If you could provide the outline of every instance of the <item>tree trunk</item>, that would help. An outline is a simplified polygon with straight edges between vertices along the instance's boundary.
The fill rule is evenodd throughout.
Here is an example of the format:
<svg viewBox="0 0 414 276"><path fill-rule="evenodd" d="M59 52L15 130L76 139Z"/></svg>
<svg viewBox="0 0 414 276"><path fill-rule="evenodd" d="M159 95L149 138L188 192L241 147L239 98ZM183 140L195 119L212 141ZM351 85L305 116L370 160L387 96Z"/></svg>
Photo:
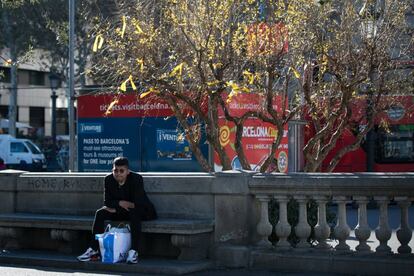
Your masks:
<svg viewBox="0 0 414 276"><path fill-rule="evenodd" d="M168 103L172 108L180 124L184 129L186 136L187 141L189 142L190 148L197 160L200 165L205 172L211 172L214 170L213 169L206 158L205 158L200 149L199 144L199 140L195 135L191 126L188 122L186 118L182 115L181 109L178 106L174 99L173 99L169 97L166 98Z"/></svg>
<svg viewBox="0 0 414 276"><path fill-rule="evenodd" d="M238 122L236 125L236 126L235 147L237 155L243 169L246 170L251 170L251 167L248 161L244 152L243 146L242 139L243 130L244 120L242 122Z"/></svg>
<svg viewBox="0 0 414 276"><path fill-rule="evenodd" d="M267 157L265 161L262 165L260 169L261 174L262 173L266 172L268 168L272 162L275 157L274 155L280 144L280 142L283 136L283 127L279 125L276 125L276 126L278 130L278 136L274 141L272 144L272 146L268 156Z"/></svg>
<svg viewBox="0 0 414 276"><path fill-rule="evenodd" d="M215 97L219 97L221 95L211 95L209 98L209 105L208 109L209 115L208 122L206 122L206 128L208 133L207 137L210 144L218 155L219 158L222 165L222 170L232 170L231 162L226 153L224 149L220 143L220 135L218 125L219 127L218 118L218 109L217 111L218 103L218 99Z"/></svg>

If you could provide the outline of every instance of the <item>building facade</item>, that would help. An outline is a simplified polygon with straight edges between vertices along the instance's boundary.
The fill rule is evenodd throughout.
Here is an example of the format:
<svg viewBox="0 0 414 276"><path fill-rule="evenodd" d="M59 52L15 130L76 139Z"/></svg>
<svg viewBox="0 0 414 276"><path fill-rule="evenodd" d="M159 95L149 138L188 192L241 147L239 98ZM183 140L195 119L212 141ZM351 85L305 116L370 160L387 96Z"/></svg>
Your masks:
<svg viewBox="0 0 414 276"><path fill-rule="evenodd" d="M18 128L18 135L27 135L42 138L46 136L51 136L52 108L52 99L51 97L52 91L50 87L49 72L32 65L20 65L18 71L17 108L17 121L32 126L28 129L24 128ZM56 90L57 97L56 104L56 135L68 135L68 114L67 109L68 103L65 88L60 88ZM10 101L10 67L4 66L0 66L0 117L7 119ZM8 132L7 128L2 128L3 134Z"/></svg>

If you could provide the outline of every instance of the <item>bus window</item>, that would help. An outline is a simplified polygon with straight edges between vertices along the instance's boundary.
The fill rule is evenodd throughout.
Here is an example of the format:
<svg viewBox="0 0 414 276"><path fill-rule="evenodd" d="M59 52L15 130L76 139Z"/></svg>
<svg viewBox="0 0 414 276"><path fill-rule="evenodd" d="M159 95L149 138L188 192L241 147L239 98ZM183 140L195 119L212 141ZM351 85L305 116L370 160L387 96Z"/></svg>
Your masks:
<svg viewBox="0 0 414 276"><path fill-rule="evenodd" d="M414 125L400 125L396 126L390 126L388 131L382 129L378 130L378 139L376 159L376 163L407 163L414 162L414 146L413 148L414 140Z"/></svg>

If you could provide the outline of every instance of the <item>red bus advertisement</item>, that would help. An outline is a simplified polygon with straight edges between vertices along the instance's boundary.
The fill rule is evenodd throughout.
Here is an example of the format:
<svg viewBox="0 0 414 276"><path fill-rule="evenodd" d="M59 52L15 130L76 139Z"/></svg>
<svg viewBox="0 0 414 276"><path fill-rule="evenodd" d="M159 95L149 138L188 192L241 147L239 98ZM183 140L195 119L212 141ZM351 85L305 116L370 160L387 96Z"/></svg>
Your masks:
<svg viewBox="0 0 414 276"><path fill-rule="evenodd" d="M283 133L278 133L276 127L271 124L262 121L256 118L249 118L244 122L242 138L243 149L252 170L259 171L261 166L269 155L270 149L273 142L279 135L283 135L278 149L275 154L275 158L276 162L270 166L269 171L287 172L288 168L288 125L285 126ZM219 113L220 137L220 142L231 160L233 169L241 169L241 165L234 147L236 129L233 123L226 121L222 109ZM229 115L237 116L241 116L249 111L256 111L262 108L263 100L260 94L252 93L241 93L232 97L228 104ZM215 171L221 171L222 167L216 152L214 158L214 167ZM282 109L280 98L275 98L273 108L280 112Z"/></svg>

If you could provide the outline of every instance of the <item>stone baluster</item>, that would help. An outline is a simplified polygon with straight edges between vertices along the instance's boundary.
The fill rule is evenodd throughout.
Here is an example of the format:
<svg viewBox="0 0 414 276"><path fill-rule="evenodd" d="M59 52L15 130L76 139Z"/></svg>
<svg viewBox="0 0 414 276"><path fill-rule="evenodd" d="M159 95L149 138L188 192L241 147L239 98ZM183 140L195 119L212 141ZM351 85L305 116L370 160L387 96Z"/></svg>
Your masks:
<svg viewBox="0 0 414 276"><path fill-rule="evenodd" d="M355 229L355 235L359 242L359 246L356 246L356 251L363 254L372 252L371 251L371 250L368 244L367 245L367 240L369 239L371 232L371 230L368 224L367 219L367 205L369 201L367 196L358 196L353 198L357 202L358 206L358 224Z"/></svg>
<svg viewBox="0 0 414 276"><path fill-rule="evenodd" d="M291 248L291 246L287 239L291 232L291 226L288 221L287 208L287 204L289 200L287 196L279 195L281 196L274 196L279 205L279 220L275 228L276 234L279 239L279 240L276 246L277 249L285 250Z"/></svg>
<svg viewBox="0 0 414 276"><path fill-rule="evenodd" d="M350 234L351 229L350 228L347 223L346 213L346 209L347 197L343 196L337 196L333 198L335 199L334 200L338 205L338 213L337 224L334 230L335 238L339 241L338 245L335 246L335 250L338 252L349 252L350 248L346 241Z"/></svg>
<svg viewBox="0 0 414 276"><path fill-rule="evenodd" d="M296 247L302 249L311 247L309 246L311 245L307 242L307 238L310 236L311 230L311 228L307 220L307 206L306 206L308 199L306 196L294 196L294 198L299 204L299 219L298 223L295 228L295 232L298 238L299 238L299 242L296 246Z"/></svg>
<svg viewBox="0 0 414 276"><path fill-rule="evenodd" d="M272 231L272 226L270 222L269 223L268 208L268 204L270 200L270 197L265 195L256 195L256 197L259 201L260 203L260 207L261 211L260 220L257 226L257 231L260 237L261 237L259 243L258 241L257 246L262 247L271 247L272 245L268 238L271 235Z"/></svg>
<svg viewBox="0 0 414 276"><path fill-rule="evenodd" d="M401 210L401 220L399 229L397 231L397 237L401 245L398 248L398 253L403 254L410 254L412 250L408 244L410 241L412 237L412 230L409 225L408 216L408 208L410 207L411 203L408 199L407 197L397 197L399 198L395 198Z"/></svg>
<svg viewBox="0 0 414 276"><path fill-rule="evenodd" d="M379 221L378 227L377 227L375 231L376 237L380 244L376 249L376 253L379 254L387 254L391 253L391 249L388 245L387 243L391 236L391 230L388 223L388 205L389 201L388 197L382 196L384 197L374 197L374 198L378 203L380 208Z"/></svg>
<svg viewBox="0 0 414 276"><path fill-rule="evenodd" d="M316 248L323 250L327 250L332 248L331 247L327 242L328 237L329 239L330 233L330 228L328 224L327 225L326 214L326 205L328 201L328 197L326 196L313 196L314 200L317 202L318 206L318 222L314 229L315 233L315 237L318 242Z"/></svg>

